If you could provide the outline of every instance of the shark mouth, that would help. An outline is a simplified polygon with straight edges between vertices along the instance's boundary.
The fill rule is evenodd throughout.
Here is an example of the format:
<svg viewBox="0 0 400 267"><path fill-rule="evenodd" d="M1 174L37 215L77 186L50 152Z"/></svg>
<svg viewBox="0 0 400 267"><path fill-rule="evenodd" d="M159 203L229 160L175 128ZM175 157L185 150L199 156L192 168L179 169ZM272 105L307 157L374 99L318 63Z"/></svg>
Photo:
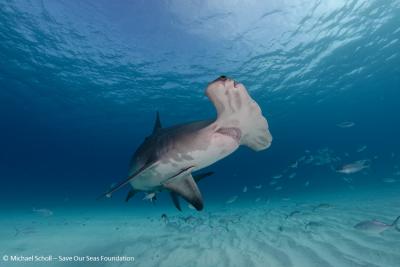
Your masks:
<svg viewBox="0 0 400 267"><path fill-rule="evenodd" d="M217 132L219 133L230 137L239 143L241 136L241 130L237 128L232 127L230 128L220 128L220 129L215 132Z"/></svg>

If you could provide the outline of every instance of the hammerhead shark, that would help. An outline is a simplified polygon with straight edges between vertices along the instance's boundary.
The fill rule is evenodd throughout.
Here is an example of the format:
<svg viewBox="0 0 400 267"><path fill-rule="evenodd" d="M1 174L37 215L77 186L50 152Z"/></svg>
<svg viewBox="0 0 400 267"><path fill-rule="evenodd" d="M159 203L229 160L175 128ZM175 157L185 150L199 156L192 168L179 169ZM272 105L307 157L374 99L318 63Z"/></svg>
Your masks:
<svg viewBox="0 0 400 267"><path fill-rule="evenodd" d="M192 176L193 172L200 170L224 158L237 150L240 145L244 145L256 151L267 149L271 145L272 137L269 131L268 123L259 106L249 95L244 85L222 75L219 78L209 83L206 89L206 94L216 108L217 116L214 120L195 121L166 128L162 127L158 111L152 134L145 139L135 152L130 163L129 173L127 178L113 187L101 196L111 197L113 193L128 184L132 187L126 198L126 202L139 191L150 193L169 191L175 207L180 210L179 196L183 198L197 210L203 210L203 203L202 196L196 182L213 173L208 173Z"/></svg>

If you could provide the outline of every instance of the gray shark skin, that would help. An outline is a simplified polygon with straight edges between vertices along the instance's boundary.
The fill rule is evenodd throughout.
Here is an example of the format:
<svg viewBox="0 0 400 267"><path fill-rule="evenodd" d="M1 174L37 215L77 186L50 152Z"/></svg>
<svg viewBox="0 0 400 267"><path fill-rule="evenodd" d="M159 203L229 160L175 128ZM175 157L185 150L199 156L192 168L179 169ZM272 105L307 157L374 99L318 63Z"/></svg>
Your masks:
<svg viewBox="0 0 400 267"><path fill-rule="evenodd" d="M205 93L217 109L217 118L213 120L196 121L166 128L162 127L158 112L152 134L146 138L133 155L130 165L128 177L103 195L109 198L116 191L128 184L133 188L128 194L126 201L130 199L138 191L150 192L170 191L173 202L176 208L181 211L178 196L182 197L198 210L203 210L203 202L201 194L195 182L211 174L204 174L193 177L191 173L200 170L224 158L232 153L241 145L247 146L256 151L267 149L273 140L269 131L267 121L263 116L257 103L251 98L243 85L223 76L222 76L209 84Z"/></svg>

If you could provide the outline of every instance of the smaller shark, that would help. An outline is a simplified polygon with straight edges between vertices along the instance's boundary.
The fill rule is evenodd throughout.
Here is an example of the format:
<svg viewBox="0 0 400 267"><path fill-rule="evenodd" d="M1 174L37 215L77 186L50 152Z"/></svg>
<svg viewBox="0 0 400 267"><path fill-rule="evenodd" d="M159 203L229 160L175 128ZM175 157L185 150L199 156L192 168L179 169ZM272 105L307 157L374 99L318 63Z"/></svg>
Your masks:
<svg viewBox="0 0 400 267"><path fill-rule="evenodd" d="M152 196L161 191L169 191L175 207L180 210L179 196L183 198L197 210L203 210L203 202L201 194L196 182L213 173L196 174L192 177L192 173L204 168L224 158L237 150L239 146L244 145L256 151L267 149L271 144L272 140L267 121L263 115L259 106L249 95L244 85L226 77L222 76L207 85L206 94L216 108L217 114L216 119L191 122L166 128L162 127L158 111L152 134L145 138L144 142L138 147L131 160L129 173L127 178L110 189L102 196L111 197L113 193L128 184L132 187L127 196L126 201L133 197L138 191L146 192Z"/></svg>

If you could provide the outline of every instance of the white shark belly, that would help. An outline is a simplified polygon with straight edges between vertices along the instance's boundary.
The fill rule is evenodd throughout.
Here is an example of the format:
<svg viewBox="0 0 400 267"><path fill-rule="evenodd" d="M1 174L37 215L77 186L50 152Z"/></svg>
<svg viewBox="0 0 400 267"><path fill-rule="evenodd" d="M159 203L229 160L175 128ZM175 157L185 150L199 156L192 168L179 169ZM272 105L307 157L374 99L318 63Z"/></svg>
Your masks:
<svg viewBox="0 0 400 267"><path fill-rule="evenodd" d="M218 161L232 153L240 146L237 141L230 137L219 133L214 133L211 138L209 146L205 149L194 150L186 153L189 159L179 160L170 159L169 161L164 163L162 162L156 163L156 165L134 179L130 183L135 190L152 191L161 190L162 184L187 168L192 167L192 171L196 171L204 168Z"/></svg>
<svg viewBox="0 0 400 267"><path fill-rule="evenodd" d="M162 178L157 170L159 168L158 163L157 165L150 169L145 171L141 174L136 177L131 181L130 182L131 186L136 190L145 191L155 191L161 186L162 182Z"/></svg>

